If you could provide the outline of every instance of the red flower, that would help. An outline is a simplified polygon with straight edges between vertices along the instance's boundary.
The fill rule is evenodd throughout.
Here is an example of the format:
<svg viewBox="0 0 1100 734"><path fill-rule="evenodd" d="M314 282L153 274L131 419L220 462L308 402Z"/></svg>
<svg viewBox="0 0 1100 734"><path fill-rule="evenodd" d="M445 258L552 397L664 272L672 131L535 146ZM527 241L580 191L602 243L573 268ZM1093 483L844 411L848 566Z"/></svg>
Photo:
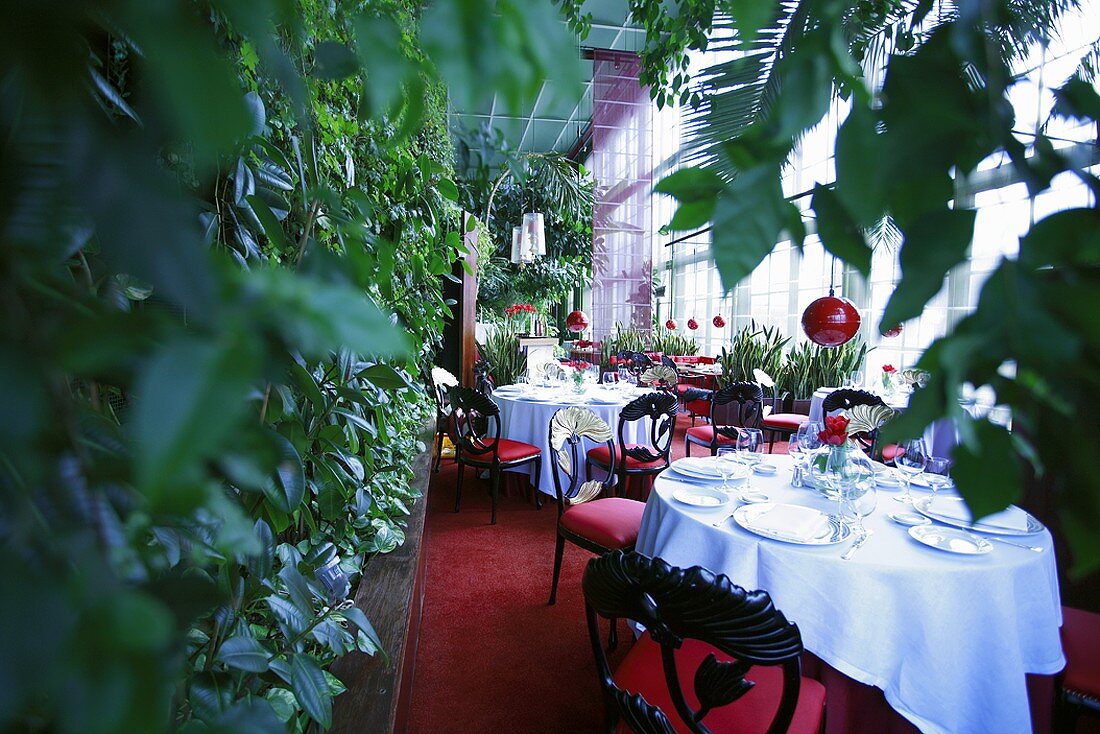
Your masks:
<svg viewBox="0 0 1100 734"><path fill-rule="evenodd" d="M693 318L692 318L687 321L687 328L693 331L698 329L699 325L697 321Z"/></svg>
<svg viewBox="0 0 1100 734"><path fill-rule="evenodd" d="M889 374L894 374L897 370L893 365L889 364L885 364L882 368L883 372Z"/></svg>
<svg viewBox="0 0 1100 734"><path fill-rule="evenodd" d="M575 366L580 370L587 370L590 366L587 361L582 360Z"/></svg>
<svg viewBox="0 0 1100 734"><path fill-rule="evenodd" d="M824 420L825 424L825 430L819 432L819 439L826 444L839 446L844 444L847 440L847 428L850 420L844 416L826 416Z"/></svg>
<svg viewBox="0 0 1100 734"><path fill-rule="evenodd" d="M677 329L677 325L676 321L672 319L668 319L665 323L666 330L674 331Z"/></svg>
<svg viewBox="0 0 1100 734"><path fill-rule="evenodd" d="M720 315L716 315L712 321L713 325L717 328L723 328L726 324L725 319Z"/></svg>
<svg viewBox="0 0 1100 734"><path fill-rule="evenodd" d="M618 362L618 360L617 356L612 355L610 358L610 362L611 366L617 366Z"/></svg>

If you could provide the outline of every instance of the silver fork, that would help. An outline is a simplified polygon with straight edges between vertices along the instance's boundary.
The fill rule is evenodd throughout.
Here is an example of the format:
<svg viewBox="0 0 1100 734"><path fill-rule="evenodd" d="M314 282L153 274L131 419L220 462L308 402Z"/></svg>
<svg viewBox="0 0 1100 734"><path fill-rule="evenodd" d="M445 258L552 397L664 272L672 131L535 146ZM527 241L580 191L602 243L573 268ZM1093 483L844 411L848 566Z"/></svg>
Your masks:
<svg viewBox="0 0 1100 734"><path fill-rule="evenodd" d="M734 514L730 513L720 520L711 524L715 527L721 527L725 525L729 520L733 518Z"/></svg>

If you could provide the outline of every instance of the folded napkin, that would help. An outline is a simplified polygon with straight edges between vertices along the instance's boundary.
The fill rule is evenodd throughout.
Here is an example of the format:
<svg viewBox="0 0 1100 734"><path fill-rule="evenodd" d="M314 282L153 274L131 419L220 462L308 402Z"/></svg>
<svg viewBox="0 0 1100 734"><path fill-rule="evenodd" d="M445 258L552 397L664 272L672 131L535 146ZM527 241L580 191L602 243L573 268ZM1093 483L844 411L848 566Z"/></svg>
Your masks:
<svg viewBox="0 0 1100 734"><path fill-rule="evenodd" d="M754 528L773 534L797 540L807 540L818 536L828 526L828 517L815 509L794 505L778 504L752 519L752 524Z"/></svg>
<svg viewBox="0 0 1100 734"><path fill-rule="evenodd" d="M717 468L716 461L716 457L685 457L677 461L677 465L686 469L689 471L713 476L720 477L721 475Z"/></svg>
<svg viewBox="0 0 1100 734"><path fill-rule="evenodd" d="M984 517L979 521L979 525L998 527L1022 532L1027 531L1028 527L1027 515L1018 508L1013 506L1001 512ZM964 523L972 523L971 514L963 501L953 498L937 498L936 502L930 504L932 512L946 518Z"/></svg>

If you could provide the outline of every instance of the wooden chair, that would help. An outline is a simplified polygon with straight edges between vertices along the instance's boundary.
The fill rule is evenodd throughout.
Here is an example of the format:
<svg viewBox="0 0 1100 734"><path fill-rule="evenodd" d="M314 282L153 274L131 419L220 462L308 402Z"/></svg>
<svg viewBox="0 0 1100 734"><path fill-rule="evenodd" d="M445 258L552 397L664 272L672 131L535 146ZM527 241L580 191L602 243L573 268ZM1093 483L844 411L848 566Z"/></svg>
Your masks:
<svg viewBox="0 0 1100 734"><path fill-rule="evenodd" d="M1076 732L1078 716L1084 711L1094 716L1100 716L1100 614L1074 608L1062 606L1063 624L1061 630L1062 645L1066 659L1066 666L1057 679L1054 731L1058 734Z"/></svg>
<svg viewBox="0 0 1100 734"><path fill-rule="evenodd" d="M685 434L685 454L690 457L692 444L708 447L712 456L716 454L720 445L735 445L740 428L759 428L763 409L763 393L758 383L746 382L732 382L725 387L712 392L709 399L710 407L709 425L689 427ZM732 409L735 425L718 425L714 417L720 415L717 409L737 403L736 409ZM727 408L727 418L731 408Z"/></svg>
<svg viewBox="0 0 1100 734"><path fill-rule="evenodd" d="M801 676L802 643L798 629L776 609L766 591L748 591L701 567L678 569L659 559L617 550L589 561L582 582L586 603L586 618L606 707L605 731L647 734L746 732L818 734L824 730L825 690L821 684ZM629 617L647 629L613 672L600 642L597 618Z"/></svg>
<svg viewBox="0 0 1100 734"><path fill-rule="evenodd" d="M612 433L607 423L589 409L577 407L559 409L550 420L549 440L553 455L553 476L558 508L557 534L551 592L548 605L555 604L564 550L566 540L593 553L602 554L614 549L632 549L636 541L645 504L635 500L616 497L599 498L607 485L598 481L581 482L581 462L584 457L584 440L611 443Z"/></svg>
<svg viewBox="0 0 1100 734"><path fill-rule="evenodd" d="M433 367L430 374L434 399L436 407L436 444L435 461L433 471L438 474L441 464L444 436L451 433L451 410L449 398L449 391L451 387L459 384L459 379L447 370L440 367Z"/></svg>
<svg viewBox="0 0 1100 734"><path fill-rule="evenodd" d="M536 507L541 508L540 480L541 472L541 449L533 445L500 437L501 426L498 406L487 396L468 387L457 385L450 388L450 402L452 407L456 434L456 459L459 468L456 492L455 513L459 512L465 467L470 466L480 469L489 469L490 475L492 504L491 524L496 524L496 520L501 474L503 470L533 463Z"/></svg>
<svg viewBox="0 0 1100 734"><path fill-rule="evenodd" d="M629 403L620 411L617 433L617 442L589 449L586 456L586 478L591 479L593 465L606 473L609 482L613 475L617 480L617 494L624 497L627 493L627 483L630 477L652 477L670 466L671 444L677 413L677 399L672 393L652 392L637 398ZM644 419L651 418L651 429L646 443L628 443L625 439L626 425ZM639 496L644 500L646 492L640 489Z"/></svg>

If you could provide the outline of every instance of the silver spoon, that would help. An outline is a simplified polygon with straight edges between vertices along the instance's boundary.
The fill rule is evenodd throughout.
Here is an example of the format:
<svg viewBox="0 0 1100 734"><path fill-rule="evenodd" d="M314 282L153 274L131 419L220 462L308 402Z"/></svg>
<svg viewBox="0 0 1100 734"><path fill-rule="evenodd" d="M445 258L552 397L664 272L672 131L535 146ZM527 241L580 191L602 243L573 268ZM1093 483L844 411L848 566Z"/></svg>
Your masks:
<svg viewBox="0 0 1100 734"><path fill-rule="evenodd" d="M995 536L990 536L982 535L983 539L997 542L1038 553L1042 553L1045 549L1040 546L1027 545L1015 542Z"/></svg>
<svg viewBox="0 0 1100 734"><path fill-rule="evenodd" d="M870 532L855 541L849 549L845 553L840 556L841 560L850 560L852 557L865 543L870 534Z"/></svg>

